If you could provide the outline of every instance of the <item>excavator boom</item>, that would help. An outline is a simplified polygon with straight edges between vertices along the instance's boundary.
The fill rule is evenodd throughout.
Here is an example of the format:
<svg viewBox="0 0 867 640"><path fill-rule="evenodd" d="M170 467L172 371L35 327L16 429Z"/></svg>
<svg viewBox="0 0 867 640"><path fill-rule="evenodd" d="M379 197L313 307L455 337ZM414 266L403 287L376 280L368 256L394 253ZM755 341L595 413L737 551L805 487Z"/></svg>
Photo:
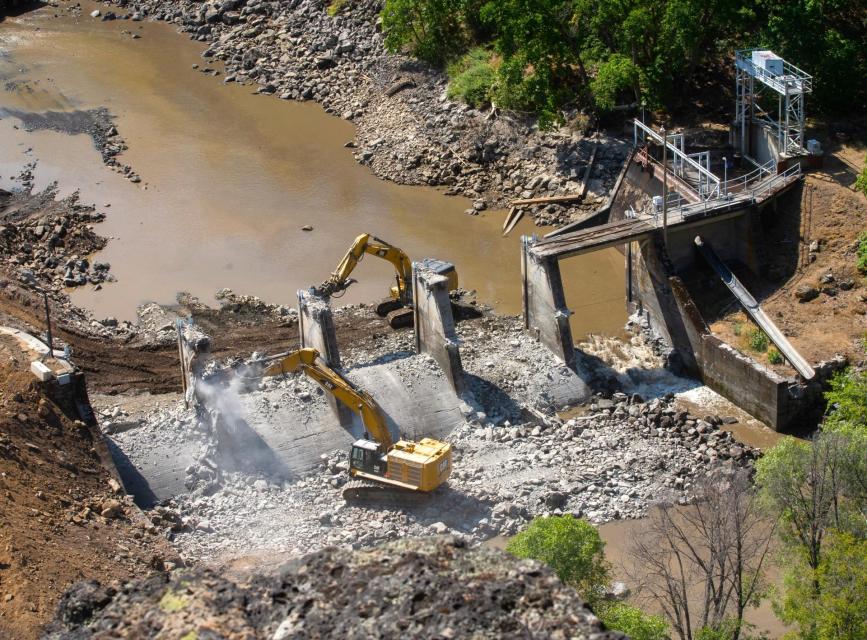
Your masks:
<svg viewBox="0 0 867 640"><path fill-rule="evenodd" d="M318 350L311 348L303 348L284 356L279 356L262 371L261 376L265 377L302 371L356 414L360 416L365 427L375 441L379 442L387 452L393 445L393 441L385 417L375 400L366 392L355 387L343 377L320 360Z"/></svg>
<svg viewBox="0 0 867 640"><path fill-rule="evenodd" d="M360 417L372 440L361 439L354 442L351 449L349 473L356 479L344 487L343 495L349 501L366 501L383 497L390 501L399 495L405 498L406 494L429 493L446 481L451 472L451 444L424 437L418 442L403 440L393 441L385 416L373 397L356 387L322 361L317 350L312 348L303 348L297 351L277 355L251 364L252 379L302 371Z"/></svg>
<svg viewBox="0 0 867 640"><path fill-rule="evenodd" d="M408 301L410 280L412 271L411 260L402 250L374 236L365 233L358 236L328 280L314 290L318 295L329 296L333 295L344 290L355 281L349 277L365 254L371 254L390 262L395 268L397 279L397 298L405 305Z"/></svg>

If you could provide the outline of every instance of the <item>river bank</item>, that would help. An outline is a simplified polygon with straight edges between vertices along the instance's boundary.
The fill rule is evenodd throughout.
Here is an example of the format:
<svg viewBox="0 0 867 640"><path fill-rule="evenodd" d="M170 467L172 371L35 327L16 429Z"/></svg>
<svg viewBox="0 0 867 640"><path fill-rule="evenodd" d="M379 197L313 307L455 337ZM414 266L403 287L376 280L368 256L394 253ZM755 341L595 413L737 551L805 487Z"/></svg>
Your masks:
<svg viewBox="0 0 867 640"><path fill-rule="evenodd" d="M553 204L534 206L528 210L539 225L562 225L581 213L599 208L613 185L628 147L607 136L589 138L582 132L565 129L541 133L532 118L518 114L482 112L446 99L447 76L412 58L386 53L379 27L380 2L368 0L348 3L334 16L329 15L327 1L295 0L285 3L237 0L208 4L179 0L118 1L112 4L117 8L93 19L162 20L173 24L196 40L208 44L200 70L226 82L255 86L257 92L289 100L312 100L356 126L356 138L349 143L356 158L380 177L402 184L444 186L449 194L462 195L474 201L469 213L508 206L512 199L578 193L582 179L590 190L584 201L569 207ZM595 147L595 161L584 178Z"/></svg>

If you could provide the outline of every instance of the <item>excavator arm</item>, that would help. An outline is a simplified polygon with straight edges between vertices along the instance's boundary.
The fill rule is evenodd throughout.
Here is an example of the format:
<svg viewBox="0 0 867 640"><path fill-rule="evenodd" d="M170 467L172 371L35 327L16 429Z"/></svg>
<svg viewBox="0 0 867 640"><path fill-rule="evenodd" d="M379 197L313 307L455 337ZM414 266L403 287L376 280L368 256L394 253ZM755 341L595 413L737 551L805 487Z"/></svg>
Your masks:
<svg viewBox="0 0 867 640"><path fill-rule="evenodd" d="M396 270L398 298L404 304L408 302L409 290L412 272L411 260L402 250L370 234L361 234L355 240L337 267L328 280L314 290L318 295L331 296L348 288L355 281L349 277L365 254L371 254L390 262Z"/></svg>
<svg viewBox="0 0 867 640"><path fill-rule="evenodd" d="M312 348L303 348L297 351L275 357L265 363L265 367L257 377L266 377L302 371L329 393L355 413L360 416L365 427L375 441L381 444L384 452L390 450L394 444L384 415L373 397L362 390L355 388L351 383L321 361L319 352Z"/></svg>

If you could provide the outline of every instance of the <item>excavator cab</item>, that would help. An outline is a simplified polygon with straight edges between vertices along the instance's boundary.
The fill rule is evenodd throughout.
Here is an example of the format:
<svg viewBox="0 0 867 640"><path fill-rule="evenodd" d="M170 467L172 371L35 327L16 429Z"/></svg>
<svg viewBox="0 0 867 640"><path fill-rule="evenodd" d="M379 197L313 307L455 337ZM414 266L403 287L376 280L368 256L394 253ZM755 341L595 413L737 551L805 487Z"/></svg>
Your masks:
<svg viewBox="0 0 867 640"><path fill-rule="evenodd" d="M381 445L375 442L363 439L359 439L353 443L350 456L350 470L353 470L378 476L385 476L387 469L387 457L383 454Z"/></svg>

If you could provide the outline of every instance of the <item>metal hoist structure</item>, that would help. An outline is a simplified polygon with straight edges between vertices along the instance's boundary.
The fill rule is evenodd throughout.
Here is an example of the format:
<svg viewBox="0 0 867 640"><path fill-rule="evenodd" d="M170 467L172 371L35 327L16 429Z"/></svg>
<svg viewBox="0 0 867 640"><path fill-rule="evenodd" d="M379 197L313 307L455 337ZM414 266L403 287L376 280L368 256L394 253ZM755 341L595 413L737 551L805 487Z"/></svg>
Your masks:
<svg viewBox="0 0 867 640"><path fill-rule="evenodd" d="M736 103L735 128L737 143L743 155L752 159L751 146L751 128L754 123L767 127L776 142L777 150L780 155L789 157L805 155L810 151L805 146L805 96L812 92L812 77L768 50L747 49L736 51ZM771 105L775 96L777 104L775 111Z"/></svg>

